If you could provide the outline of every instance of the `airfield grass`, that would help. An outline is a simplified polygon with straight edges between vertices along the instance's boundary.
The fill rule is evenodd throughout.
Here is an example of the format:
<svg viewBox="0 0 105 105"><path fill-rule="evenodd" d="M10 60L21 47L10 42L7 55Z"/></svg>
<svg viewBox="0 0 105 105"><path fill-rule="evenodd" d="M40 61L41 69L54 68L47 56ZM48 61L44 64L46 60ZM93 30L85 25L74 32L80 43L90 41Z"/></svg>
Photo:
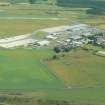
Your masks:
<svg viewBox="0 0 105 105"><path fill-rule="evenodd" d="M61 81L56 76L53 72L51 72L47 66L42 63L44 62L41 62L41 58L42 59L47 56L47 57L52 55L52 52L48 50L26 50L19 49L17 50L0 50L0 89L11 89L9 90L16 89L25 89L29 90L37 88L56 88L62 86L63 86Z"/></svg>

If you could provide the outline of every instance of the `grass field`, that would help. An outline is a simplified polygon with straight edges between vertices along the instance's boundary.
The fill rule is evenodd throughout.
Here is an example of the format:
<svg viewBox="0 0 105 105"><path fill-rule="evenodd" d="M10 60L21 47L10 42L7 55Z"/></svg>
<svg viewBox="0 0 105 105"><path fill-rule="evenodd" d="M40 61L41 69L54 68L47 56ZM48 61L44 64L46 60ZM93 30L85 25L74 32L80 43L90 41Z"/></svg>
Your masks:
<svg viewBox="0 0 105 105"><path fill-rule="evenodd" d="M51 55L53 53L50 51L40 50L34 51L36 50L23 50L19 49L17 50L12 50L14 51L8 50L1 50L0 53L0 64L1 62L0 69L0 89L29 89L27 90L38 88L54 88L63 86L61 81L57 78L55 74L49 70L49 68L40 61L43 58L47 56L47 57Z"/></svg>
<svg viewBox="0 0 105 105"><path fill-rule="evenodd" d="M54 90L50 91L45 91L47 92L44 92L49 94L45 96L45 99L49 99L52 100L50 99L57 100L67 100L71 102L72 103L76 103L73 105L77 104L78 105L105 105L105 88L99 87L95 88L82 88L76 89L78 88L67 90L60 90L52 91Z"/></svg>
<svg viewBox="0 0 105 105"><path fill-rule="evenodd" d="M36 99L37 101L37 99L41 100L45 102L46 100L50 101L49 100L53 103L51 104L44 104L45 105L57 105L52 102L55 101L62 101L62 100L70 102L70 104L75 105L105 105L105 88L101 87L91 88L92 87L88 88L90 87L86 88L76 88L68 90L64 89L44 89L40 90L39 88L39 90L28 92L30 91L26 92L22 92L20 91L23 95L24 93L24 97L27 96L25 97L29 96L27 97L32 97L32 99ZM34 104L35 105L44 105L42 104ZM60 103L60 105L65 105L61 103ZM20 96L22 100L23 97ZM29 105L34 105L32 104L28 104ZM23 105L27 105L27 104L23 104ZM15 102L17 101L15 100L14 100ZM21 100L20 102L22 102ZM17 103L19 103L18 101ZM11 103L10 105L12 105ZM68 103L67 105L69 105ZM24 103L24 100L23 101Z"/></svg>

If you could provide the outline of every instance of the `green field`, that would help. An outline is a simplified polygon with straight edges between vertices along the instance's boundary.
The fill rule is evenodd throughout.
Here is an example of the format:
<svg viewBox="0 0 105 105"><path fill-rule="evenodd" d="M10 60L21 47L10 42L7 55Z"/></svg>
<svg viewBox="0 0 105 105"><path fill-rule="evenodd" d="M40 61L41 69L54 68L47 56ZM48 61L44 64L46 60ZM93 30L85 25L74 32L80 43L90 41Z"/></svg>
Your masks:
<svg viewBox="0 0 105 105"><path fill-rule="evenodd" d="M0 52L0 64L1 62L0 69L0 89L3 90L18 92L24 92L24 96L28 92L29 97L33 97L34 96L38 99L59 100L64 100L72 102L80 103L82 105L86 104L95 105L104 105L105 103L105 99L104 101L105 95L105 68L105 62L104 64L105 58L103 57L99 57L101 56L94 55L90 52L86 52L86 51L80 49L74 50L70 52L65 54L65 57L57 60L50 60L46 61L46 58L51 58L54 53L53 51L45 49L33 49L35 50L29 49L31 50L25 49L24 49L3 50L3 48ZM68 86L72 88L67 88Z"/></svg>
<svg viewBox="0 0 105 105"><path fill-rule="evenodd" d="M105 88L101 87L91 88L92 87L88 88L82 88L76 89L78 88L67 90L61 90L61 91L59 90L53 91L54 90L50 91L46 91L44 92L49 94L46 96L45 95L45 99L49 99L52 100L50 99L57 100L67 100L71 102L71 103L73 102L80 105L105 105ZM73 105L75 105L74 103Z"/></svg>
<svg viewBox="0 0 105 105"><path fill-rule="evenodd" d="M0 69L0 89L24 89L29 89L27 90L38 88L55 88L63 86L62 83L58 77L52 72L51 72L47 66L43 64L42 57L43 59L47 56L48 57L49 55L50 57L53 52L46 50L48 51L42 50L25 50L20 49L16 50L12 50L14 51L8 50L1 50L0 53L0 64L1 62ZM42 51L44 52L41 52Z"/></svg>

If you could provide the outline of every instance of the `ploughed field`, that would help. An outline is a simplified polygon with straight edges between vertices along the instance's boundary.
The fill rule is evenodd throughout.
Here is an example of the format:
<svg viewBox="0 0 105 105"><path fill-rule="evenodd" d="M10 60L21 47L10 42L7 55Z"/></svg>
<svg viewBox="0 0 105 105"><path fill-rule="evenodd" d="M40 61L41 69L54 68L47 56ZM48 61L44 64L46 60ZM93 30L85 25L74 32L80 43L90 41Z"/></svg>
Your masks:
<svg viewBox="0 0 105 105"><path fill-rule="evenodd" d="M51 60L47 62L47 63L49 67L50 68L63 80L68 87L70 86L71 87L95 87L99 86L100 87L105 86L105 57L101 57L93 54L89 52L81 50L82 49L77 49L79 50L74 50L66 54L65 55L64 57L56 60Z"/></svg>

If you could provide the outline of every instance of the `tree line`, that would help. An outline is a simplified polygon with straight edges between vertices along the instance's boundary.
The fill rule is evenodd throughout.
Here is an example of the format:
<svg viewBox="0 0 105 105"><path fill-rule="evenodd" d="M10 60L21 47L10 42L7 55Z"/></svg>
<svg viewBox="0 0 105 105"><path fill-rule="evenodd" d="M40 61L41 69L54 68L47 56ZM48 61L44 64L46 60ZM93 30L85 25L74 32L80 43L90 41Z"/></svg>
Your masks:
<svg viewBox="0 0 105 105"><path fill-rule="evenodd" d="M88 10L87 9L87 13L92 14L105 14L105 0L6 0L12 3L13 4L18 3L16 2L20 3L18 2L24 2L28 3L33 4L44 1L51 5L56 5L66 7L72 7L76 8L80 7L87 8L92 8Z"/></svg>
<svg viewBox="0 0 105 105"><path fill-rule="evenodd" d="M56 5L63 6L68 7L66 6L80 7L94 7L92 6L103 8L101 7L105 7L105 1L104 0L7 0L7 1L16 3L17 2L30 2L28 3L32 4L42 1L43 1L47 2L45 1L50 2L55 2L56 1Z"/></svg>

